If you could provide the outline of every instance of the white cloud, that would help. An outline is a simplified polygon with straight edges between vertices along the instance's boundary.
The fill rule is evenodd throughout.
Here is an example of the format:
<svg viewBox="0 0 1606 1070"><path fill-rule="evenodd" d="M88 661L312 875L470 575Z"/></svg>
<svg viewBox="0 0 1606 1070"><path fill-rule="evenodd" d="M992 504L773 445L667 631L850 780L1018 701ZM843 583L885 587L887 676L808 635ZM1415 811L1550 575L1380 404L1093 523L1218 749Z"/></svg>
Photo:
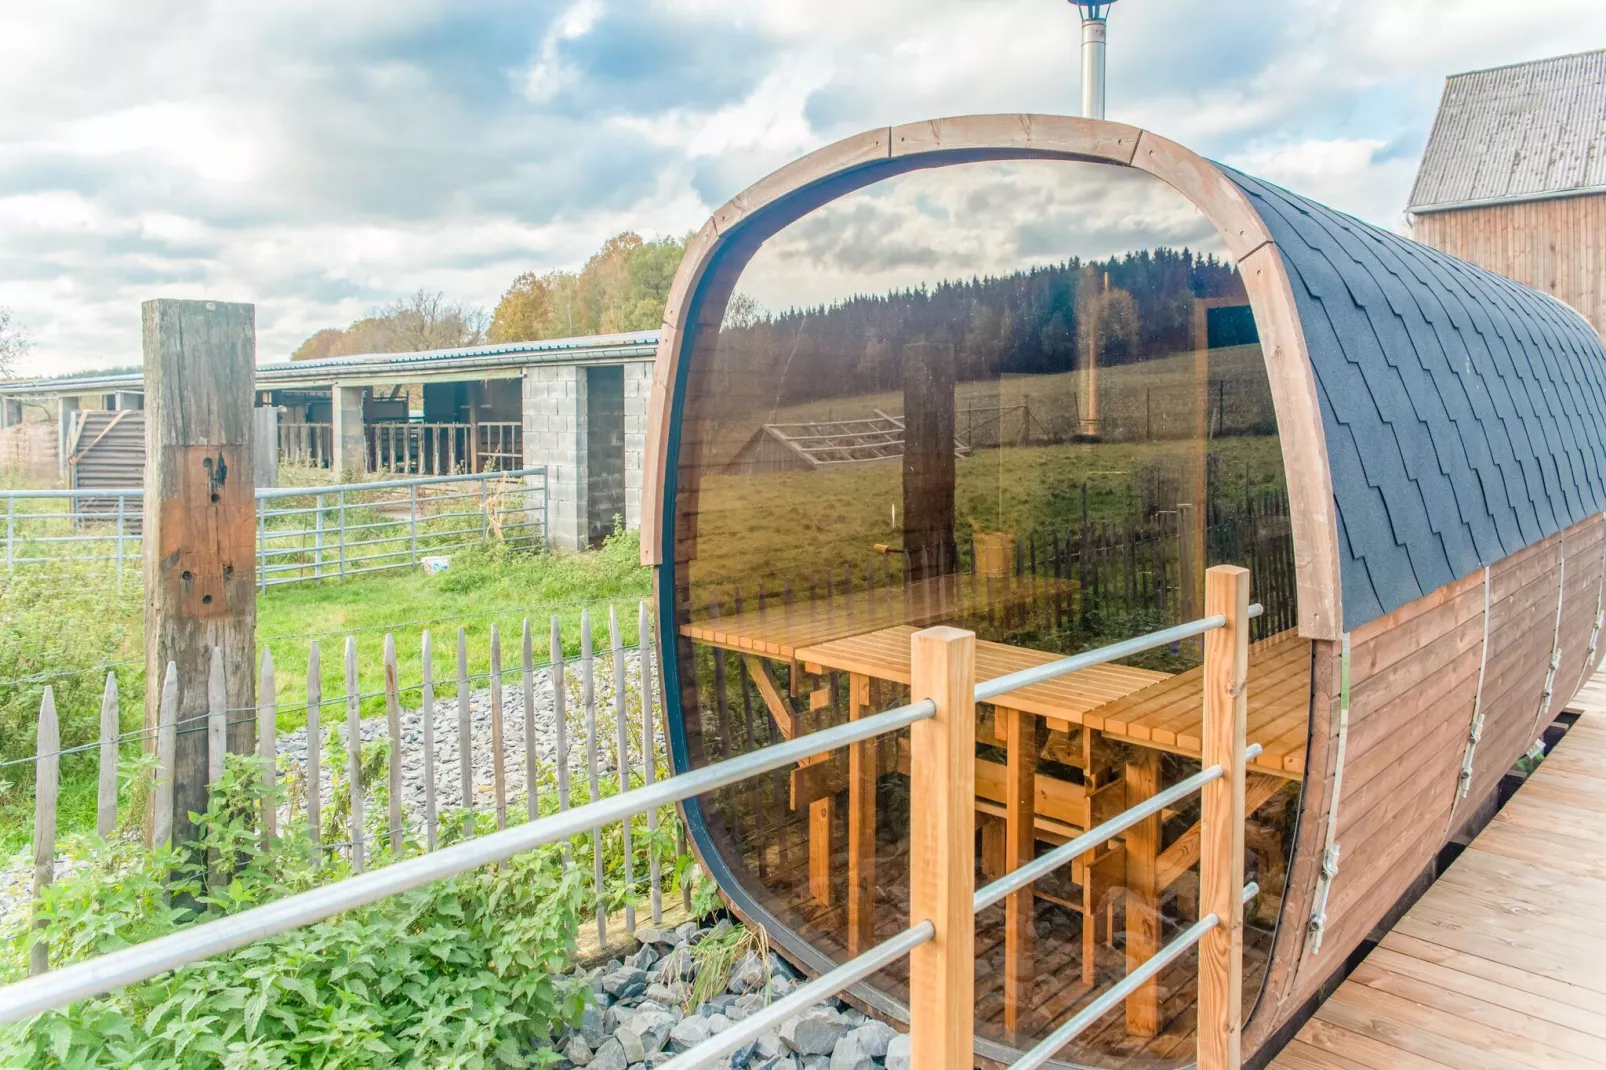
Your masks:
<svg viewBox="0 0 1606 1070"><path fill-rule="evenodd" d="M605 237L630 227L650 236L684 233L744 186L809 149L871 126L977 111L1075 112L1079 99L1075 9L1053 0L545 0L519 5L462 5L449 0L288 0L242 6L229 0L54 0L0 5L0 300L29 324L36 342L29 371L72 370L138 360L138 302L157 295L209 295L257 302L262 357L281 358L305 336L424 285L489 306L519 270L578 266ZM1384 226L1396 226L1447 73L1606 44L1606 7L1597 0L1528 0L1514 19L1507 0L1414 0L1336 5L1329 0L1146 0L1116 6L1110 26L1110 113ZM1049 255L1028 245L939 246L941 257L1004 266L1000 257ZM786 292L829 291L832 280L799 268ZM926 233L894 197L906 234Z"/></svg>

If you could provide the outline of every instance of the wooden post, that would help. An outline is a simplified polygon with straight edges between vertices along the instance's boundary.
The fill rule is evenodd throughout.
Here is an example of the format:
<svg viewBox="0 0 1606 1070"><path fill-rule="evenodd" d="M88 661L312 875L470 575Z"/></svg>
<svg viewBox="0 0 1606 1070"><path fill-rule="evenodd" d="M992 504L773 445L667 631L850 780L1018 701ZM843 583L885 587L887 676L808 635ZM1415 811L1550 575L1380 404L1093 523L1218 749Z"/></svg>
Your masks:
<svg viewBox="0 0 1606 1070"><path fill-rule="evenodd" d="M615 606L609 605L610 650L612 661L615 712L617 781L620 793L630 790L629 769L629 741L624 650ZM621 823L624 878L627 899L625 905L625 925L627 937L633 937L635 933L634 882L632 836L632 818L627 815Z"/></svg>
<svg viewBox="0 0 1606 1070"><path fill-rule="evenodd" d="M848 809L848 949L850 955L859 955L875 945L874 910L876 878L876 791L878 775L878 740L870 740L850 745L848 759L849 804ZM870 677L853 672L849 685L849 720L858 720L871 714Z"/></svg>
<svg viewBox="0 0 1606 1070"><path fill-rule="evenodd" d="M1129 973L1157 952L1161 947L1160 891L1157 878L1157 862L1162 832L1160 815L1155 815L1139 821L1128 830L1125 838L1126 902L1126 965ZM1159 751L1135 746L1125 769L1126 805L1130 808L1152 797L1159 790L1160 770ZM1158 981L1152 978L1136 989L1126 1002L1127 1033L1134 1036L1149 1037L1157 1035L1160 1029Z"/></svg>
<svg viewBox="0 0 1606 1070"><path fill-rule="evenodd" d="M388 764L388 795L389 842L392 860L401 858L403 845L403 817L401 801L403 778L403 764L397 658L393 634L386 633L383 643L383 678L390 749Z"/></svg>
<svg viewBox="0 0 1606 1070"><path fill-rule="evenodd" d="M435 758L435 739L434 735L435 701L433 674L433 655L431 633L426 629L422 633L421 646L422 676L420 704L423 738L423 769L425 793L425 833L427 850L433 851L436 847L437 831L437 804L434 762Z"/></svg>
<svg viewBox="0 0 1606 1070"><path fill-rule="evenodd" d="M48 685L44 689L38 721L36 741L36 800L33 845L34 849L34 874L32 888L34 927L41 928L44 920L38 915L43 890L54 880L57 805L59 782L59 728L52 687ZM47 944L41 938L32 945L30 953L30 975L40 975L49 969Z"/></svg>
<svg viewBox="0 0 1606 1070"><path fill-rule="evenodd" d="M364 825L364 793L361 777L362 747L358 668L355 638L348 635L345 646L344 665L346 695L347 753L350 804L349 809L349 838L351 846L351 864L354 873L363 873L365 866Z"/></svg>
<svg viewBox="0 0 1606 1070"><path fill-rule="evenodd" d="M1040 750L1037 716L1004 707L996 707L996 715L1003 721L1007 746L1005 788L1006 822L1003 868L1008 873L1034 860L1036 817L1035 808L1037 764ZM1036 973L1034 948L1035 926L1035 890L1030 885L1006 898L1004 1002L1005 1031L1012 1039L1031 1032L1032 991ZM1083 917L1084 929L1093 923L1090 917Z"/></svg>
<svg viewBox="0 0 1606 1070"><path fill-rule="evenodd" d="M119 699L115 673L108 672L104 689L100 720L99 776L97 806L97 833L103 839L109 839L115 830L117 814L117 790L119 715Z"/></svg>
<svg viewBox="0 0 1606 1070"><path fill-rule="evenodd" d="M639 677L641 686L643 775L644 786L651 786L655 780L656 749L653 710L654 705L653 649L648 603L644 600L638 604ZM647 824L650 842L649 877L653 926L662 925L662 898L661 865L655 835L659 825L657 808L647 812Z"/></svg>
<svg viewBox="0 0 1606 1070"><path fill-rule="evenodd" d="M228 668L225 709L246 710L255 708L256 506L252 483L255 352L254 305L161 299L142 305L147 442L143 527L147 688L146 728L156 727L165 665L176 662L180 680L200 682L208 677L211 650L218 647ZM209 733L187 731L175 739L172 813L174 842L183 845L197 838L190 813L206 811ZM202 717L208 705L205 685L178 689L177 720ZM239 754L254 750L254 719L246 717L227 729L227 747Z"/></svg>
<svg viewBox="0 0 1606 1070"><path fill-rule="evenodd" d="M177 666L170 661L166 667L159 702L158 726L156 736L156 762L151 839L153 846L159 848L171 845L174 825L174 771L178 701Z"/></svg>
<svg viewBox="0 0 1606 1070"><path fill-rule="evenodd" d="M214 645L210 651L206 688L207 708L206 785L209 790L223 777L228 727L228 708L225 666L222 648ZM207 805L201 809L209 807L210 799L208 794Z"/></svg>
<svg viewBox="0 0 1606 1070"><path fill-rule="evenodd" d="M307 752L306 766L306 800L310 842L314 849L314 864L320 863L323 859L315 853L321 842L321 753L322 749L321 716L322 695L320 650L317 641L313 640L310 645L307 670L306 702Z"/></svg>
<svg viewBox="0 0 1606 1070"><path fill-rule="evenodd" d="M461 805L466 811L465 827L471 830L473 826L472 810L474 805L472 746L471 694L467 664L466 630L459 626L457 638L457 710Z"/></svg>
<svg viewBox="0 0 1606 1070"><path fill-rule="evenodd" d="M276 785L277 742L275 673L271 650L265 646L262 653L259 677L260 690L257 711L257 755L261 765L260 773L266 794L261 816L261 829L262 843L265 849L277 836L277 803L273 793ZM316 759L316 753L309 751L309 761Z"/></svg>
<svg viewBox="0 0 1606 1070"><path fill-rule="evenodd" d="M495 801L495 816L497 829L505 829L507 824L507 797L505 763L504 713L500 634L498 625L493 622L490 629L490 652L489 705L491 721L493 782Z"/></svg>
<svg viewBox="0 0 1606 1070"><path fill-rule="evenodd" d="M911 1064L925 1070L970 1070L974 1063L974 896L975 634L948 627L935 627L912 636L912 700L931 699L937 706L936 716L911 726L911 797L922 803L912 808L910 822L910 923L932 922L936 937L914 949L910 957L910 1014Z"/></svg>
<svg viewBox="0 0 1606 1070"><path fill-rule="evenodd" d="M1241 567L1222 565L1207 570L1205 614L1226 616L1227 625L1204 636L1202 762L1206 768L1220 764L1226 774L1206 785L1202 793L1200 915L1215 914L1220 923L1203 937L1199 947L1198 1070L1238 1070L1241 1064L1241 1020L1245 806L1246 689L1249 628L1248 608L1250 573Z"/></svg>
<svg viewBox="0 0 1606 1070"><path fill-rule="evenodd" d="M525 745L526 789L526 806L528 820L535 821L539 816L539 796L538 792L539 768L536 723L534 713L535 708L533 643L530 620L527 616L522 622L521 643L523 722Z"/></svg>

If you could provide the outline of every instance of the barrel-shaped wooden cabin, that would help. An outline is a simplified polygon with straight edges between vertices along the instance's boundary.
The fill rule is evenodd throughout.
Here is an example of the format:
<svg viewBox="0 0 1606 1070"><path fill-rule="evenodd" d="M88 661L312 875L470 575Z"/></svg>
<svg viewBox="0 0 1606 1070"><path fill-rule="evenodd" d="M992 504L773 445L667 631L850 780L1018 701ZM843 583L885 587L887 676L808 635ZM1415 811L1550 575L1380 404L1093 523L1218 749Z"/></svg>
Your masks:
<svg viewBox="0 0 1606 1070"><path fill-rule="evenodd" d="M1585 320L1554 299L1230 169L1136 127L1059 116L971 116L868 131L793 162L728 202L691 241L667 307L646 440L643 557L655 566L672 755L682 771L906 700L911 632L941 622L975 630L982 678L1200 617L1204 568L1221 562L1248 566L1259 603L1248 678L1249 740L1263 744L1248 782L1248 871L1261 890L1246 910L1246 1053L1262 1049L1402 897L1576 689L1596 657L1606 546L1606 353ZM907 740L887 738L851 763L845 754L757 779L686 806L694 847L738 913L763 923L786 955L821 970L907 926L909 780ZM978 707L978 882L998 874L1199 769L1200 650L1189 642L1011 694L1011 708ZM1197 918L1198 802L1137 825L1116 842L1035 886L1030 912L990 908L977 917L977 1052L1005 1063ZM1182 959L1062 1053L1062 1066L1179 1066L1192 1061L1195 965ZM907 973L899 964L853 993L878 1014L902 1015Z"/></svg>

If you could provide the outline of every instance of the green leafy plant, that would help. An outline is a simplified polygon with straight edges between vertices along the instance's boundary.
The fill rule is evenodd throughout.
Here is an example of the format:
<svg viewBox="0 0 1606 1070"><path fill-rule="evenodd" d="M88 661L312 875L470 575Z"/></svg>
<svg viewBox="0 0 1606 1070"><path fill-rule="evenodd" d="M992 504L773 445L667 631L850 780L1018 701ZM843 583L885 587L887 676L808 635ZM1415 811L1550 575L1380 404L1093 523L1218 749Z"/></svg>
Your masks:
<svg viewBox="0 0 1606 1070"><path fill-rule="evenodd" d="M588 881L555 847L529 852L502 864L427 886L70 1007L0 1030L0 1066L184 1068L349 1067L477 1067L541 1065L556 1033L582 1012L589 991L565 974ZM344 860L310 848L304 824L293 820L276 841L264 846L255 821L263 806L278 805L280 791L265 789L255 757L231 756L208 813L199 817L203 838L195 862L127 840L80 838L66 846L77 865L44 896L40 931L11 933L1 971L8 981L23 975L32 939L47 941L53 964L66 964L175 931L185 925L248 908L347 874Z"/></svg>

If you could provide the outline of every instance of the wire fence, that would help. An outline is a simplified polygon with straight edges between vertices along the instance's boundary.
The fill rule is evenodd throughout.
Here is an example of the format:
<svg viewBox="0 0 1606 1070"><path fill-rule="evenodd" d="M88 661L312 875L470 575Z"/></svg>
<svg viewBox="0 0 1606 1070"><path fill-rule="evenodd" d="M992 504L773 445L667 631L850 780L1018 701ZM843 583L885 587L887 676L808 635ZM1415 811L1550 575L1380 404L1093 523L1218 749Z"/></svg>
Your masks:
<svg viewBox="0 0 1606 1070"><path fill-rule="evenodd" d="M547 545L547 470L540 466L474 475L448 475L312 487L262 488L257 489L257 575L260 588L290 583L315 582L420 565L423 560L493 537L515 550L544 549ZM119 580L142 566L143 492L142 488L96 488L92 489L0 491L4 512L4 568L69 562L113 563Z"/></svg>
<svg viewBox="0 0 1606 1070"><path fill-rule="evenodd" d="M422 634L421 678L405 687L398 679L396 645L387 635L383 656L385 686L375 693L360 690L356 638L347 636L339 668L341 685L326 689L319 643L309 643L305 704L282 707L275 704L275 669L270 647L261 652L258 705L240 708L210 697L201 712L180 716L203 696L224 696L226 667L220 650L212 658L207 680L183 680L170 662L153 724L119 732L117 675L107 673L98 741L63 748L53 689L46 687L39 710L36 755L0 764L0 769L31 763L35 771L34 901L55 878L61 758L98 750L97 835L113 837L135 786L122 776L130 745L154 751L152 833L160 843L173 832L175 781L195 772L177 769L176 739L184 733L207 733L207 788L218 781L230 728L255 725L255 749L270 790L280 785L285 802L260 815L263 836L275 836L281 822L303 817L314 847L344 853L357 873L382 856L387 861L437 849L448 821L453 835L472 826L476 812L492 812L497 829L648 783L669 775L668 752L654 697L653 642L648 603L637 606L638 644L625 647L616 611L609 607L605 647L596 641L589 611L581 613L578 658L566 657L560 620L553 616L546 636L536 634L528 617L506 661L499 629L492 627L488 664L471 668L465 630L458 628L455 654L435 655L431 633ZM642 892L656 925L663 919L664 863L656 836L661 816L657 808L637 813L647 835L636 841L627 820L622 845L626 935L636 931L634 891ZM591 848L598 947L608 947L610 895L598 832ZM281 752L278 715L305 711L306 726L292 734L294 746ZM384 697L385 716L365 721L360 714L363 698ZM345 814L339 822L324 820L334 810L335 784L344 783ZM386 754L383 774L372 775L378 745ZM333 707L338 723L326 724L323 712ZM437 662L450 671L436 680Z"/></svg>

